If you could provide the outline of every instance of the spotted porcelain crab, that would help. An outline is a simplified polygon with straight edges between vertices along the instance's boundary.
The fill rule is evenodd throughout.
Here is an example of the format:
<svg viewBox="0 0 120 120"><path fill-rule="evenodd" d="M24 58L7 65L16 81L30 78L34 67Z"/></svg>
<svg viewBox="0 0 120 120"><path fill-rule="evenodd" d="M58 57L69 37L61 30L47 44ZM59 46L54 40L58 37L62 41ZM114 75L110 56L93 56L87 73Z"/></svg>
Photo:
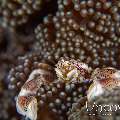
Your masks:
<svg viewBox="0 0 120 120"><path fill-rule="evenodd" d="M37 101L36 96L37 91L41 88L42 85L47 84L49 87L49 82L54 80L53 75L54 77L53 71L50 71L50 69L45 69L44 67L51 68L50 67L50 66L46 64L41 63L42 66L45 66L41 68L41 67L38 69L36 69L30 74L28 79L22 87L20 92L17 98L16 103L17 111L22 115L27 117L25 118L28 118L32 120L36 120L37 118ZM76 60L65 58L61 58L59 62L56 64L56 68L55 69L58 79L55 81L61 81L65 83L66 85L69 82L80 82L88 78L89 76L90 69L89 68L86 64L83 63L78 60Z"/></svg>

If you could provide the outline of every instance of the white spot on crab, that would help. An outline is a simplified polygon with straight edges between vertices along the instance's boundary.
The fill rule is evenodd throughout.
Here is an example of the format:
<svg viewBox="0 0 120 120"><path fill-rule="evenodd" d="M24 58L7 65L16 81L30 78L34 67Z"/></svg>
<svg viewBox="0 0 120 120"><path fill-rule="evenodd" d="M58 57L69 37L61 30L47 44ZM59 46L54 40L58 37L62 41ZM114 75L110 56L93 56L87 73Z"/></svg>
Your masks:
<svg viewBox="0 0 120 120"><path fill-rule="evenodd" d="M62 73L60 69L56 68L55 69L56 73L58 77L63 79L64 78Z"/></svg>
<svg viewBox="0 0 120 120"><path fill-rule="evenodd" d="M86 69L84 70L89 70L89 68L87 64L81 63L81 68Z"/></svg>
<svg viewBox="0 0 120 120"><path fill-rule="evenodd" d="M120 71L118 71L113 74L113 78L114 78L118 80L120 80Z"/></svg>
<svg viewBox="0 0 120 120"><path fill-rule="evenodd" d="M78 77L78 73L77 69L74 69L70 71L67 75L68 80L71 80L73 78L77 78Z"/></svg>
<svg viewBox="0 0 120 120"><path fill-rule="evenodd" d="M27 90L22 88L19 94L19 96L25 96L31 93L31 91Z"/></svg>

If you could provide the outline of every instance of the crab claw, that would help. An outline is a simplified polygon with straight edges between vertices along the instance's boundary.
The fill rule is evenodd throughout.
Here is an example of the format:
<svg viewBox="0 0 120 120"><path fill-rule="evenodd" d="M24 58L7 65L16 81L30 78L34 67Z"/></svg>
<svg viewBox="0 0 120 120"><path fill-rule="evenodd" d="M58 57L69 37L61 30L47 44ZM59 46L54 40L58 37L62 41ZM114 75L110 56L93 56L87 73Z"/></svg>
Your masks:
<svg viewBox="0 0 120 120"><path fill-rule="evenodd" d="M104 93L104 91L101 85L102 84L97 84L93 83L89 88L87 95L88 101L94 100L97 96L99 96Z"/></svg>
<svg viewBox="0 0 120 120"><path fill-rule="evenodd" d="M118 71L117 69L110 67L106 67L108 68L101 68L103 69L97 68L92 72L91 79L94 81L100 81L104 79L114 78L114 74Z"/></svg>
<svg viewBox="0 0 120 120"><path fill-rule="evenodd" d="M24 116L26 116L26 118L28 118L32 120L36 120L37 118L37 99L35 97L31 96L18 96L16 103L17 112Z"/></svg>
<svg viewBox="0 0 120 120"><path fill-rule="evenodd" d="M87 96L89 101L93 99L98 96L99 96L105 92L103 91L110 90L111 90L116 87L120 86L120 71L116 69L111 67L106 67L108 68L101 68L103 69L97 68L93 71L93 72L91 76L91 80L93 80L93 84L91 85L88 91L88 92Z"/></svg>

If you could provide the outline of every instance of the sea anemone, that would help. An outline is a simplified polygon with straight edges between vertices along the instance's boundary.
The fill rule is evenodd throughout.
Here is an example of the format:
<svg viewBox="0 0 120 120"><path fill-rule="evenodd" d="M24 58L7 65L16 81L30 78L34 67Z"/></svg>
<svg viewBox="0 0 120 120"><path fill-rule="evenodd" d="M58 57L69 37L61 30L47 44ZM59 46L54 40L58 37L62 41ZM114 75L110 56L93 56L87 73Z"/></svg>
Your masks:
<svg viewBox="0 0 120 120"><path fill-rule="evenodd" d="M1 11L3 15L3 19L6 24L10 24L12 26L20 25L21 24L26 23L30 15L34 14L36 10L37 11L40 10L41 6L41 4L42 0L32 0L34 1L28 0L27 1L21 0L1 0L1 9L2 7Z"/></svg>
<svg viewBox="0 0 120 120"><path fill-rule="evenodd" d="M27 42L28 47L25 47L25 43L23 46L23 43L19 43L21 42L17 40L20 39L16 34L16 33L7 28L5 28L0 25L0 67L0 98L0 109L1 113L0 115L0 119L5 120L11 119L12 120L19 120L19 115L16 111L16 106L15 108L14 100L11 98L14 96L14 92L10 92L7 87L8 82L7 79L8 73L11 68L12 66L13 68L13 64L17 63L17 57L26 53L31 45L31 41ZM11 110L12 108L12 112Z"/></svg>
<svg viewBox="0 0 120 120"><path fill-rule="evenodd" d="M50 11L50 13L54 13L54 12L56 8L54 5L56 5L56 4L55 0L26 0L1 0L0 3L0 11L1 19L3 24L1 24L7 27L10 26L10 27L15 28L19 26L25 25L29 23L32 24L31 27L34 24L36 24L37 20L41 20L41 19L47 12L47 15ZM47 8L49 9L46 9ZM34 20L34 23L33 22Z"/></svg>
<svg viewBox="0 0 120 120"><path fill-rule="evenodd" d="M47 112L49 110L53 112L53 113L57 115L58 116L54 118L58 119L57 118L59 115L59 119L67 119L67 113L69 109L72 105L74 103L79 99L80 99L84 96L86 96L86 92L91 82L89 79L88 68L88 66L84 63L80 62L80 61L67 58L61 58L56 65L56 66L55 70L58 78L48 86L45 86L41 87L39 92L38 93L38 99L40 100L39 109L42 113L42 108L46 108ZM72 76L66 77L73 71L73 67L75 71L75 67L76 68L79 75L78 76L76 76L76 73L73 73ZM64 76L62 77L61 78L61 73ZM78 81L78 77L79 76L80 77ZM86 73L88 74L85 74Z"/></svg>
<svg viewBox="0 0 120 120"><path fill-rule="evenodd" d="M5 28L1 26L0 27L0 67L1 65L0 72L1 72L0 76L0 80L2 80L6 81L7 74L11 68L12 66L13 68L13 64L17 64L17 57L20 56L24 55L26 53L31 50L32 45L34 36L32 35L34 34L31 34L27 36L18 34L17 32L13 31L10 29ZM28 41L26 40L27 38L28 40Z"/></svg>
<svg viewBox="0 0 120 120"><path fill-rule="evenodd" d="M85 81L81 83L69 83L58 81L60 82L54 82L49 85L50 86L45 86L41 87L38 93L39 107L38 107L41 112L39 113L42 113L43 108L46 108L46 111L50 111L50 113L52 112L58 116L55 116L56 120L57 118L62 119L66 119L67 117L66 115L69 109L70 107L71 109L72 104L78 100L80 98L86 95L86 92L90 83L89 81ZM41 116L44 118L45 118L45 116ZM43 114L38 114L41 115Z"/></svg>
<svg viewBox="0 0 120 120"><path fill-rule="evenodd" d="M94 101L90 102L87 103L87 107L86 104L83 108L72 112L69 117L70 120L84 120L82 119L89 120L105 120L109 119L114 120L118 120L120 117L120 112L119 107L120 103L119 99L120 101L120 88L118 87L115 88L111 91L105 91L105 93L101 96L97 97ZM72 118L74 119L71 119Z"/></svg>
<svg viewBox="0 0 120 120"><path fill-rule="evenodd" d="M80 99L75 103L73 104L71 109L69 110L68 115L68 120L99 120L101 119L96 119L97 114L96 116L92 115L89 115L97 112L93 109L91 111L87 111L86 105L87 103L87 98L85 97L81 99ZM87 106L88 107L90 108L91 106L90 102Z"/></svg>
<svg viewBox="0 0 120 120"><path fill-rule="evenodd" d="M98 0L50 0L50 2L47 0L0 0L0 15L2 24L8 28L9 25L16 29L11 29L14 30L1 35L0 38L0 55L0 63L2 69L12 68L8 75L8 79L5 78L7 74L6 72L0 76L5 82L9 81L8 86L10 91L6 91L12 93L10 97L11 101L6 103L8 104L12 101L13 105L11 108L16 105L17 111L23 116L34 120L38 119L47 120L64 120L68 119L67 114L74 103L79 103L78 107L74 107L74 113L70 113L72 117L69 117L70 120L87 119L87 118L95 120L101 118L101 113L100 115L94 111L90 111L90 114L96 113L96 116L90 116L88 111L85 112L86 109L84 105L86 101L86 99L82 102L82 98L88 98L88 106L93 104L89 98L96 96L97 92L95 88L97 84L98 91L106 94L107 90L111 93L115 86L119 86L120 72L116 69L120 67L120 48L119 50L120 42L120 1ZM50 12L54 7L59 9L54 11L55 15ZM8 97L4 97L5 93L3 93L3 99L0 101L4 101ZM58 6L53 4L55 1L58 2ZM44 19L42 24L41 22L44 16L48 15ZM3 111L8 111L3 105ZM0 32L4 33L4 31L1 27ZM97 97L103 96L103 94L99 94ZM36 27L34 36L33 30ZM14 68L13 64L18 64ZM37 39L33 39L35 35ZM17 55L19 60L17 61ZM92 70L89 66L93 68ZM94 68L98 69L93 70Z"/></svg>
<svg viewBox="0 0 120 120"><path fill-rule="evenodd" d="M117 48L120 44L120 28L119 30L120 24L120 17L119 13L120 9L119 10L120 2L118 1L109 1L103 2L100 0L94 0L96 1L91 0L85 1L86 0L81 1L77 0L59 0L58 2L58 6L59 8L55 16L47 15L49 16L44 19L44 23L39 25L36 29L35 31L38 42L35 46L36 49L40 51L43 55L44 58L51 59L57 62L58 61L60 57L67 56L72 58L79 59L83 62L84 62L95 68L96 67L108 66L110 65L115 67L119 67L120 63L119 62L119 57L115 57L120 55L120 50Z"/></svg>
<svg viewBox="0 0 120 120"><path fill-rule="evenodd" d="M11 26L15 26L17 24L19 25L27 22L29 16L34 13L34 12L39 10L41 8L41 4L42 0L32 0L34 1L26 0L28 1L20 0L0 0L2 1L1 4L2 2L1 6L3 11L2 12L2 13L4 17L3 16L4 21L8 24L8 22Z"/></svg>
<svg viewBox="0 0 120 120"><path fill-rule="evenodd" d="M13 93L8 90L7 87L4 82L6 82L0 79L0 98L1 96L0 101L0 113L1 111L0 115L0 119L3 120L9 120L7 119L16 120L21 120L19 119L20 117L19 115L16 111L16 109L13 99L11 99L11 96L13 96Z"/></svg>
<svg viewBox="0 0 120 120"><path fill-rule="evenodd" d="M97 109L97 105L96 107L95 109L96 109L98 116L101 120L108 120L106 119L116 120L120 119L120 111L119 107L120 103L120 88L118 87L115 88L111 91L105 91L105 93L101 96L97 98L94 101L95 104L98 105L101 105L99 109L99 106Z"/></svg>

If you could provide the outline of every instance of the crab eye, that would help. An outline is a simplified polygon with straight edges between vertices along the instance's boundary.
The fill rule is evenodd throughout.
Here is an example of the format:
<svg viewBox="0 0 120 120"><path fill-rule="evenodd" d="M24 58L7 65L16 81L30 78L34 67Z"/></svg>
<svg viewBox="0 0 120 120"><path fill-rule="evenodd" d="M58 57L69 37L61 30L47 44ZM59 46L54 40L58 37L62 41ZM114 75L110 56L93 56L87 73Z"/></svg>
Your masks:
<svg viewBox="0 0 120 120"><path fill-rule="evenodd" d="M26 108L25 106L24 111L27 112L27 107Z"/></svg>

